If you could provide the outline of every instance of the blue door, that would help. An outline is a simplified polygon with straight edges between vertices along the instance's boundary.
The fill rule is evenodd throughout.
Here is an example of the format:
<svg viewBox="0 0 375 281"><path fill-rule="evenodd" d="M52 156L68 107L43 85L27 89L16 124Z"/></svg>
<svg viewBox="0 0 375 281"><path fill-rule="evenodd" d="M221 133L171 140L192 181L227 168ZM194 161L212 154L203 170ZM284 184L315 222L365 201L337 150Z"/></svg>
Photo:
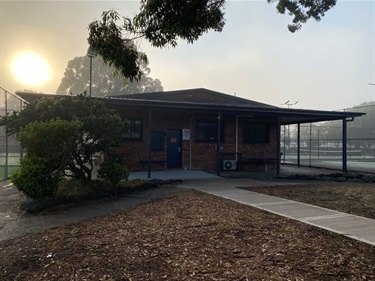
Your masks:
<svg viewBox="0 0 375 281"><path fill-rule="evenodd" d="M178 129L171 129L167 131L167 167L172 168L176 168L181 167L182 163L182 131Z"/></svg>

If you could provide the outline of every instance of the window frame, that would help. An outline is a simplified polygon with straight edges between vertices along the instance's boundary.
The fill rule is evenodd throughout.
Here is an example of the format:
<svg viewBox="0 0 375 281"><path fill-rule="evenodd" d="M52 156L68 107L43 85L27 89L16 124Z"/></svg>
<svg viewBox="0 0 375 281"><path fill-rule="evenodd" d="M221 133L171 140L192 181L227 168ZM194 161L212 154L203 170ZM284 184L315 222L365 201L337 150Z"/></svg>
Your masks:
<svg viewBox="0 0 375 281"><path fill-rule="evenodd" d="M129 131L127 133L123 133L122 137L122 141L127 141L131 142L132 141L136 142L138 141L142 141L143 137L143 133L142 135L143 129L143 123L142 119L125 119L124 121L128 123L128 127ZM139 130L137 131L135 131L135 127L136 129L138 125L139 126ZM136 124L136 122L139 122L139 125ZM139 136L134 135L136 134L139 134Z"/></svg>
<svg viewBox="0 0 375 281"><path fill-rule="evenodd" d="M217 143L217 128L218 122L207 120L197 120L195 123L195 142L198 143ZM225 126L223 121L221 120L220 124L221 128L220 132L221 134L220 139L220 143L224 143L225 141ZM207 133L207 128L205 131L204 128L198 128L204 124L208 126L208 131L210 132L214 132L212 137L212 133ZM197 138L200 133L199 130L204 130L203 135L207 135L203 138Z"/></svg>

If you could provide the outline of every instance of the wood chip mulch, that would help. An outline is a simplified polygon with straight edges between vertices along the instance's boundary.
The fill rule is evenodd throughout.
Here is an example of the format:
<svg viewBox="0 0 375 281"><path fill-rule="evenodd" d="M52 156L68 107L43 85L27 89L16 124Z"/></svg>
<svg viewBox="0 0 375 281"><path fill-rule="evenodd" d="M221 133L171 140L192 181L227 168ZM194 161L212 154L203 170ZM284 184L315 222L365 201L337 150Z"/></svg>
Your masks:
<svg viewBox="0 0 375 281"><path fill-rule="evenodd" d="M230 201L195 191L186 191L142 205L133 209L71 225L52 229L38 234L30 235L0 243L0 280L178 280L375 280L375 247L297 222Z"/></svg>

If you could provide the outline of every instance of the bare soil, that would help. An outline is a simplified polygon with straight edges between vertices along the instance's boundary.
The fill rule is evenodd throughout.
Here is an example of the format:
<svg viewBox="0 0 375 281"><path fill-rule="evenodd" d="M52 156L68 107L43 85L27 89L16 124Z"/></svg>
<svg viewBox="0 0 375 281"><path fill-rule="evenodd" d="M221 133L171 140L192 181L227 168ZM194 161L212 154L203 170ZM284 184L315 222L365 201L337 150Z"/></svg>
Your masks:
<svg viewBox="0 0 375 281"><path fill-rule="evenodd" d="M0 243L0 280L245 280L375 280L375 247L307 225L268 213L231 201L194 191L186 191L139 206L133 209L71 225L62 227Z"/></svg>

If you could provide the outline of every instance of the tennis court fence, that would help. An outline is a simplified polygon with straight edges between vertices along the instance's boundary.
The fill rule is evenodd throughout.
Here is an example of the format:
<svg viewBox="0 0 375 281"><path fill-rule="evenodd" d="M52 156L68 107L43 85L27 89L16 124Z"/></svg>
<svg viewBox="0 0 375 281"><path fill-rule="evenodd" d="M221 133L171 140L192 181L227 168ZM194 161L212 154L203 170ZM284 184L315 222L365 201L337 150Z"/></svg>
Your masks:
<svg viewBox="0 0 375 281"><path fill-rule="evenodd" d="M13 174L18 169L20 160L23 154L22 150L17 140L13 137L7 136L6 132L5 127L0 127L0 180L7 178ZM0 116L4 116L13 114L13 112L22 110L24 102L20 98L1 87L0 88Z"/></svg>
<svg viewBox="0 0 375 281"><path fill-rule="evenodd" d="M300 126L300 163L310 165L312 163L324 166L324 162L342 161L343 149L342 126L336 122L313 123L305 124ZM347 128L347 144L346 149L348 162L352 163L357 162L366 163L363 165L366 169L373 166L375 173L375 120L373 126L369 127L361 127L353 121ZM282 154L281 161L287 163L297 163L298 141L297 125L291 125L287 126L283 126L281 130L281 150ZM361 165L356 164L355 168L360 170Z"/></svg>

